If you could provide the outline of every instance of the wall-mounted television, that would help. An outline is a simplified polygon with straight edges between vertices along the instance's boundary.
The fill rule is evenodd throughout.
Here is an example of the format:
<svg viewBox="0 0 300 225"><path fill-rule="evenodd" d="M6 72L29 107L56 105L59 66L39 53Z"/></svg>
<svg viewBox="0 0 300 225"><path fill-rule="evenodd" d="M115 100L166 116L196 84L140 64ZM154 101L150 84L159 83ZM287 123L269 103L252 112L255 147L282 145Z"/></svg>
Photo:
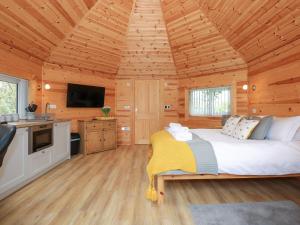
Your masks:
<svg viewBox="0 0 300 225"><path fill-rule="evenodd" d="M105 89L104 87L91 86L76 84L68 83L67 90L67 107L86 108L95 108L104 107Z"/></svg>

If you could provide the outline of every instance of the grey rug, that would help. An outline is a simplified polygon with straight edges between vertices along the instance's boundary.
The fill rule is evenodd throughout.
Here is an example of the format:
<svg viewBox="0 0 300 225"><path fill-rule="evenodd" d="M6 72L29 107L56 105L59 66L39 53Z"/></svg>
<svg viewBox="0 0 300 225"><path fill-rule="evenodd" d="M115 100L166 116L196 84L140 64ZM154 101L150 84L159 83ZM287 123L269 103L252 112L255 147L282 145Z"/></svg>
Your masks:
<svg viewBox="0 0 300 225"><path fill-rule="evenodd" d="M223 204L201 205L191 205L190 208L195 225L300 225L300 207L292 201L272 201L270 202L242 203L230 204Z"/></svg>

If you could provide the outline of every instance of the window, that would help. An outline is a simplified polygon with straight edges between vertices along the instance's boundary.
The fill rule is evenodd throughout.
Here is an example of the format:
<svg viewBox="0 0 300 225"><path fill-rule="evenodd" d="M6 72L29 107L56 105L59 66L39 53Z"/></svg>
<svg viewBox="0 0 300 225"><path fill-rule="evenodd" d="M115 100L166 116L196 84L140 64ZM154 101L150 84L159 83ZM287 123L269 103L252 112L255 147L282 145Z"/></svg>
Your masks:
<svg viewBox="0 0 300 225"><path fill-rule="evenodd" d="M17 98L18 100L17 93L17 85L18 84L0 80L0 114L10 114L17 113Z"/></svg>
<svg viewBox="0 0 300 225"><path fill-rule="evenodd" d="M27 103L27 97L28 81L0 74L0 115L3 114L13 114L18 113L22 117L25 113L25 107Z"/></svg>
<svg viewBox="0 0 300 225"><path fill-rule="evenodd" d="M191 116L216 116L229 115L231 112L231 87L220 87L216 88L196 89L191 89L189 93L189 111Z"/></svg>

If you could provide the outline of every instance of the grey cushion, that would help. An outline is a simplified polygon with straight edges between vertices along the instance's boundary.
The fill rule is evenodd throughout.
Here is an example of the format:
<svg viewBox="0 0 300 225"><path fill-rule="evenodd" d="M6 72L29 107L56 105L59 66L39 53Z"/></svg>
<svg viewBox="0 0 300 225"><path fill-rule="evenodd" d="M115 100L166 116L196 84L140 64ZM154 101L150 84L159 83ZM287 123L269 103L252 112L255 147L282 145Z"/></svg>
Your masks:
<svg viewBox="0 0 300 225"><path fill-rule="evenodd" d="M263 140L265 139L270 128L272 124L273 117L271 116L267 116L265 117L261 117L263 118L257 117L252 117L252 119L259 119L260 121L259 123L253 131L250 137L248 138L251 139L259 140Z"/></svg>

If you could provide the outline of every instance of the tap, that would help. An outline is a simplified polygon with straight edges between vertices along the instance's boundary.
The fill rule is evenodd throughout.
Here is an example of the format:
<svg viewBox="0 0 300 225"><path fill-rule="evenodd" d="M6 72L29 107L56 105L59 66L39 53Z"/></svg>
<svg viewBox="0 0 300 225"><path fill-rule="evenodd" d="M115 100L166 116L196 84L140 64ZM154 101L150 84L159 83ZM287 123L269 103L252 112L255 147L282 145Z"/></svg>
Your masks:
<svg viewBox="0 0 300 225"><path fill-rule="evenodd" d="M47 119L48 115L47 117L48 111L50 104L51 103L47 102L45 108L45 116Z"/></svg>

